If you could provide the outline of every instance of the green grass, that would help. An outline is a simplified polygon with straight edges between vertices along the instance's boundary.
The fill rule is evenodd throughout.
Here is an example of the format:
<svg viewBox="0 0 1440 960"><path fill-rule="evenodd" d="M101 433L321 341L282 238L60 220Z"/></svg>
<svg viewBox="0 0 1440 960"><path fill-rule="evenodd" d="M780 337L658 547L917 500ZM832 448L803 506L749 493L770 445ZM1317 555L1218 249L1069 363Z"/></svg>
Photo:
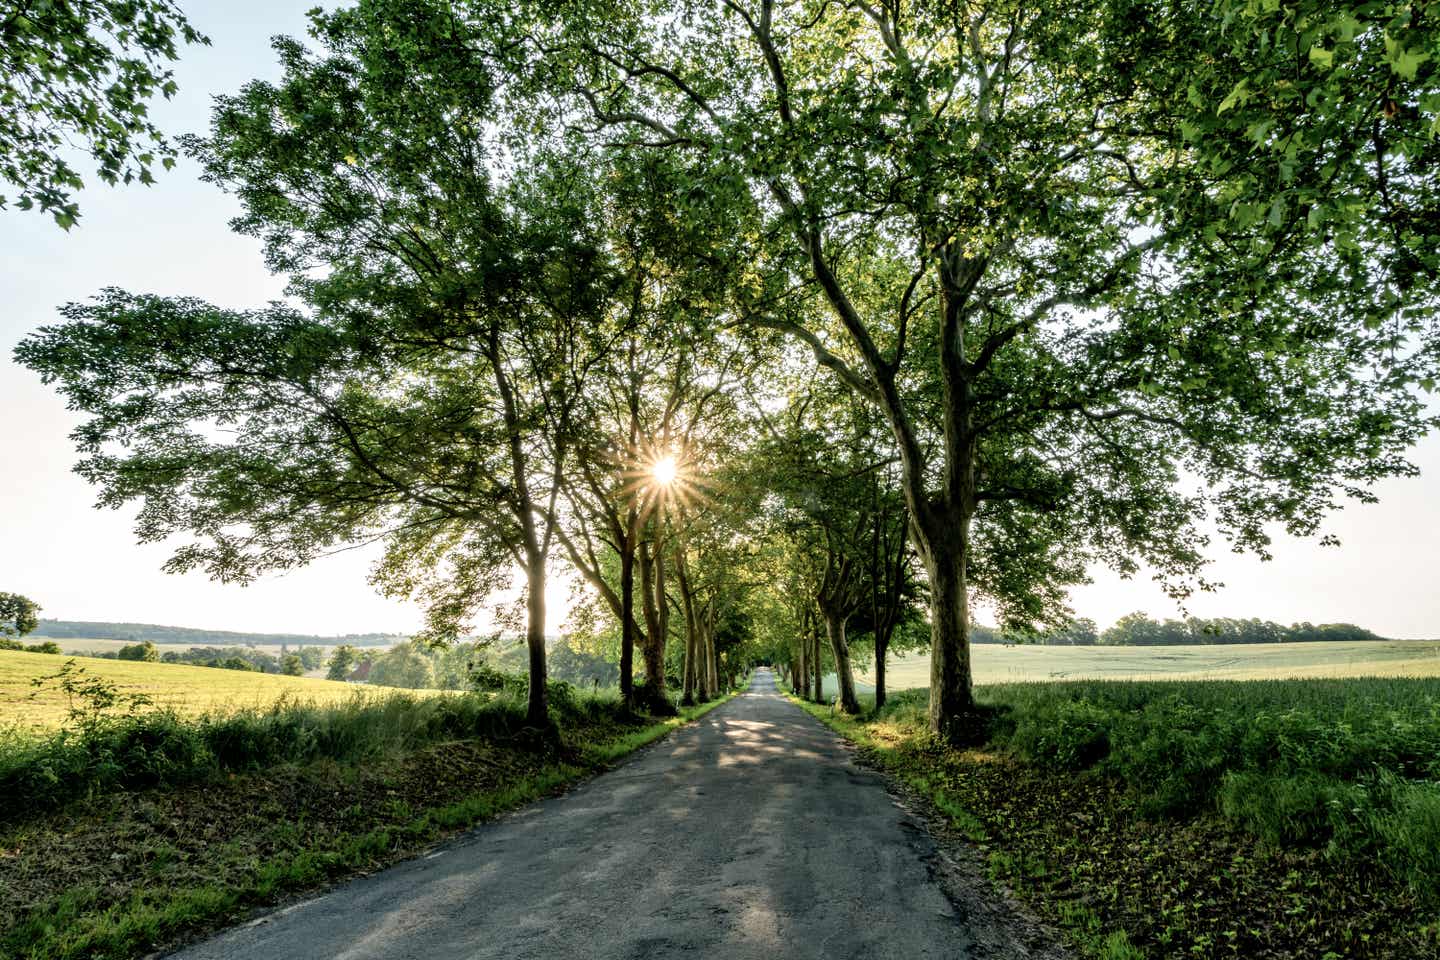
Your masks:
<svg viewBox="0 0 1440 960"><path fill-rule="evenodd" d="M326 705L392 695L393 690L333 681L186 665L74 657L89 675L111 682L122 694L145 694L157 704L182 716L194 716L219 710L263 710L280 700ZM31 684L32 679L55 673L68 658L20 651L0 651L0 730L17 727L34 732L56 731L64 724L69 706L66 696L52 686L38 689Z"/></svg>
<svg viewBox="0 0 1440 960"><path fill-rule="evenodd" d="M937 742L926 732L925 691L900 692L879 713L850 718L810 703L806 709L866 748L868 756L927 795L960 832L987 850L994 875L1033 897L1052 918L1067 926L1088 956L1440 956L1440 679L1371 678L1347 680L1181 681L1082 681L987 685L975 691L984 711L983 749L957 749Z"/></svg>
<svg viewBox="0 0 1440 960"><path fill-rule="evenodd" d="M325 712L357 711L325 722L356 735L346 764L322 756L208 780L204 785L95 796L47 817L21 821L0 835L0 956L55 960L131 957L234 918L249 907L396 861L447 835L556 791L726 702L733 694L659 721L624 715L611 698L578 697L556 705L554 735L512 729L524 706L517 701L480 702L472 697L388 700L382 706L279 708L250 719L319 728ZM445 729L455 716L467 717L468 730ZM205 720L177 721L199 729Z"/></svg>
<svg viewBox="0 0 1440 960"><path fill-rule="evenodd" d="M1440 677L1440 640L1398 640L1390 641L1136 647L1075 647L1028 645L977 644L972 647L974 677L979 684L1077 679L1278 679L1378 677ZM929 686L929 653L890 657L887 666L887 689L892 691ZM856 674L862 692L873 692L873 670Z"/></svg>

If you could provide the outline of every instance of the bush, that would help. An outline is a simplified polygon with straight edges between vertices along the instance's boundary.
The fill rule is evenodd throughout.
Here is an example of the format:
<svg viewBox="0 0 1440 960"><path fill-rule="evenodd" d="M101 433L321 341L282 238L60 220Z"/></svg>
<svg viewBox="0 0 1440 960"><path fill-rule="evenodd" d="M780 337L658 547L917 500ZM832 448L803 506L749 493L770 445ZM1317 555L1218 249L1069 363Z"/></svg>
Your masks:
<svg viewBox="0 0 1440 960"><path fill-rule="evenodd" d="M1110 749L1109 732L1116 718L1114 712L1082 699L1047 704L1041 709L1029 711L1018 721L1009 737L1010 744L1027 757L1064 770L1078 770L1092 766L1107 755Z"/></svg>
<svg viewBox="0 0 1440 960"><path fill-rule="evenodd" d="M158 662L159 654L155 644L148 640L138 643L124 646L118 652L118 659L130 661Z"/></svg>

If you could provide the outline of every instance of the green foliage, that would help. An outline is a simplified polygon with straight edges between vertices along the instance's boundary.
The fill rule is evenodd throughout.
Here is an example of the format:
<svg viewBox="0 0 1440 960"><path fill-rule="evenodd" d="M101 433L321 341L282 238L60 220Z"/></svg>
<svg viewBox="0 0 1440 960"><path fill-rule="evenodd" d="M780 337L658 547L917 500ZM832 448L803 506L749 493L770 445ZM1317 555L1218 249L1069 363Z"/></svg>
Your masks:
<svg viewBox="0 0 1440 960"><path fill-rule="evenodd" d="M84 186L80 175L65 161L64 152L78 146L87 149L97 166L97 175L106 183L152 182L154 165L173 166L174 151L148 117L148 102L158 94L170 99L177 89L166 63L177 58L177 42L209 44L209 40L192 28L172 0L58 0L31 4L8 4L0 19L0 178L19 189L16 207L50 212L59 226L69 230L80 214L70 195ZM8 201L0 194L0 208Z"/></svg>
<svg viewBox="0 0 1440 960"><path fill-rule="evenodd" d="M38 625L38 614L41 607L30 599L15 593L0 592L0 640L22 637L34 631Z"/></svg>
<svg viewBox="0 0 1440 960"><path fill-rule="evenodd" d="M1000 709L991 729L995 740L1038 764L1069 770L1093 768L1116 777L1133 791L1139 811L1146 816L1177 817L1213 811L1275 844L1321 847L1337 858L1373 856L1420 893L1440 899L1440 892L1423 865L1432 862L1440 779L1440 680L1348 680L1200 682L1082 682L981 687L982 700Z"/></svg>
<svg viewBox="0 0 1440 960"><path fill-rule="evenodd" d="M429 657L413 642L398 644L376 658L370 672L368 682L376 685L411 689L425 689L433 686L433 671Z"/></svg>
<svg viewBox="0 0 1440 960"><path fill-rule="evenodd" d="M1276 623L1254 619L1215 618L1211 619L1191 618L1158 622L1139 612L1122 617L1098 638L1098 643L1110 645L1179 645L1196 644L1312 642L1380 640L1385 639L1366 629L1350 624L1324 624L1298 623L1287 627Z"/></svg>
<svg viewBox="0 0 1440 960"><path fill-rule="evenodd" d="M358 661L358 654L353 646L343 644L336 647L332 652L327 665L327 679L338 681L346 680Z"/></svg>
<svg viewBox="0 0 1440 960"><path fill-rule="evenodd" d="M305 667L301 657L297 654L288 654L283 657L281 663L281 673L291 676L303 676L305 672Z"/></svg>
<svg viewBox="0 0 1440 960"><path fill-rule="evenodd" d="M147 640L139 643L124 646L117 653L117 659L133 661L158 662L160 658L158 649L153 642Z"/></svg>

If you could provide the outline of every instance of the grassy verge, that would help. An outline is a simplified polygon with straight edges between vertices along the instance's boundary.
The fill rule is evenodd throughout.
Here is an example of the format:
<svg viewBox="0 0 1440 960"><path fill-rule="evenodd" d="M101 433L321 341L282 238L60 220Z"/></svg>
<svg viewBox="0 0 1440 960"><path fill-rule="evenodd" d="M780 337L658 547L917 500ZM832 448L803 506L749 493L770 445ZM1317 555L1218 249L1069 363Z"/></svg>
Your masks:
<svg viewBox="0 0 1440 960"><path fill-rule="evenodd" d="M350 729L357 745L345 761L321 752L243 772L216 768L190 782L141 791L101 792L53 812L0 825L0 956L22 958L123 958L214 929L254 907L407 857L446 835L554 792L717 707L733 694L662 720L624 715L610 702L583 697L557 711L558 735L525 730L511 721L522 705L498 701L457 708L454 697L389 702L390 721L361 712L365 722L315 714L322 707L276 708L260 717L280 729ZM470 726L459 735L440 717L469 716ZM379 747L359 745L367 723Z"/></svg>
<svg viewBox="0 0 1440 960"><path fill-rule="evenodd" d="M879 713L850 718L809 703L804 708L861 747L865 758L922 793L987 857L991 874L1068 932L1086 956L1120 960L1142 957L1407 958L1440 956L1436 875L1420 865L1438 853L1427 812L1436 755L1428 746L1440 728L1433 706L1434 682L1396 680L1275 683L1092 683L996 686L976 691L991 712L988 746L961 750L936 742L925 729L925 692L901 693Z"/></svg>

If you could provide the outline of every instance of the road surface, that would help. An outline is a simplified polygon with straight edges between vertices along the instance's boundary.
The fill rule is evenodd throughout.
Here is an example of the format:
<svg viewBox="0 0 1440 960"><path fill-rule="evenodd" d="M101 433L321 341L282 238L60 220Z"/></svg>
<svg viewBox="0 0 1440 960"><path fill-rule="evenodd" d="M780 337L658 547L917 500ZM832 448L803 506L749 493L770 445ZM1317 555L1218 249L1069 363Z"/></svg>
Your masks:
<svg viewBox="0 0 1440 960"><path fill-rule="evenodd" d="M359 958L441 960L602 958L606 960L850 958L967 958L970 940L949 900L930 876L935 847L923 829L892 799L879 775L856 766L836 736L776 693L773 674L759 670L747 692L618 767L569 792L476 829L428 855L360 879L174 954L184 960Z"/></svg>

